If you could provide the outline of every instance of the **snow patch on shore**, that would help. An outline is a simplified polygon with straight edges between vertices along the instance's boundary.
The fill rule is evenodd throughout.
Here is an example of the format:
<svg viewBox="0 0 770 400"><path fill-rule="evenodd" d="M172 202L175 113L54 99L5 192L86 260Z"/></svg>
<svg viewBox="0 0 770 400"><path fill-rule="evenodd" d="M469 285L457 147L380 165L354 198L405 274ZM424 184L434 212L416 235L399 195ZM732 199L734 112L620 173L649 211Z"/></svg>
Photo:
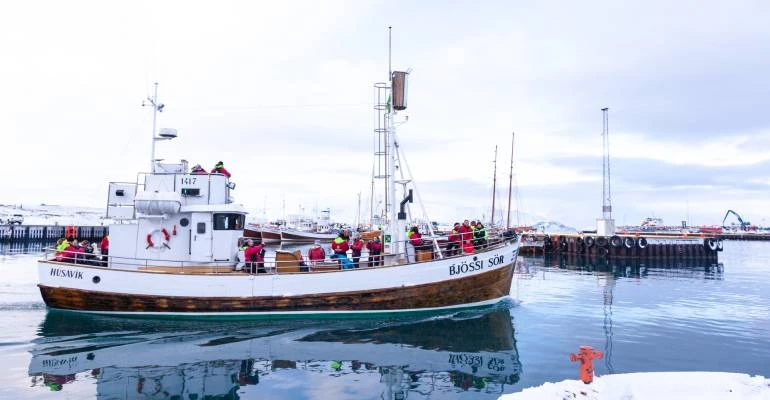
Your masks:
<svg viewBox="0 0 770 400"><path fill-rule="evenodd" d="M555 399L559 400L572 399L597 400L648 400L669 399L726 400L731 399L770 400L770 380L760 376L751 376L747 374L718 372L652 372L606 375L595 378L592 384L586 384L578 380L567 380L556 383L549 382L537 387L527 388L520 392L501 396L499 400L546 400Z"/></svg>

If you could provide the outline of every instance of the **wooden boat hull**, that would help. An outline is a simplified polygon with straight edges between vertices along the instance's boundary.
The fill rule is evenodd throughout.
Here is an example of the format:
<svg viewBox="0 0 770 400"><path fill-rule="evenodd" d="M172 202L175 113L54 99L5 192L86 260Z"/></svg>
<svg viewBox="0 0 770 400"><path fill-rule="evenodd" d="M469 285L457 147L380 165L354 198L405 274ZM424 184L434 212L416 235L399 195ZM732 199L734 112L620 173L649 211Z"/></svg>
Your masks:
<svg viewBox="0 0 770 400"><path fill-rule="evenodd" d="M330 241L335 239L337 235L332 233L320 233L308 232L289 230L285 230L280 232L282 242L308 243L312 243L316 240L326 241Z"/></svg>
<svg viewBox="0 0 770 400"><path fill-rule="evenodd" d="M263 229L261 232L261 238L263 243L277 243L281 241L281 232L276 229Z"/></svg>
<svg viewBox="0 0 770 400"><path fill-rule="evenodd" d="M244 230L243 236L249 238L257 238L261 239L262 237L262 231L258 228L247 227Z"/></svg>
<svg viewBox="0 0 770 400"><path fill-rule="evenodd" d="M388 267L358 269L330 272L248 275L241 273L187 274L115 269L47 261L39 261L40 289L45 303L52 308L109 313L219 315L236 314L293 314L391 312L423 311L494 304L509 296L518 244L512 244L480 253L434 261Z"/></svg>

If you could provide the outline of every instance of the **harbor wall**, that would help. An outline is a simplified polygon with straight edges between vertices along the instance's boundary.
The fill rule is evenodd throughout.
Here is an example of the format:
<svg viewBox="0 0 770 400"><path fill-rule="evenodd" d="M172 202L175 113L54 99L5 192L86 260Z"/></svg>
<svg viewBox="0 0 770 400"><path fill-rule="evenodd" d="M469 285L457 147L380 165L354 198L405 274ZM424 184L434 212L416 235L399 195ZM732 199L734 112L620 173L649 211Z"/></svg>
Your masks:
<svg viewBox="0 0 770 400"><path fill-rule="evenodd" d="M45 242L50 241L55 241L66 236L68 232L76 232L75 237L80 240L86 240L93 241L100 240L108 231L108 226L74 226L52 225L0 225L0 242L3 243L33 241Z"/></svg>
<svg viewBox="0 0 770 400"><path fill-rule="evenodd" d="M558 254L581 255L589 257L606 257L676 259L693 259L718 260L718 254L723 248L721 239L713 236L703 237L699 236L671 235L666 236L660 235L625 235L599 236L595 234L553 234L522 234L520 254Z"/></svg>

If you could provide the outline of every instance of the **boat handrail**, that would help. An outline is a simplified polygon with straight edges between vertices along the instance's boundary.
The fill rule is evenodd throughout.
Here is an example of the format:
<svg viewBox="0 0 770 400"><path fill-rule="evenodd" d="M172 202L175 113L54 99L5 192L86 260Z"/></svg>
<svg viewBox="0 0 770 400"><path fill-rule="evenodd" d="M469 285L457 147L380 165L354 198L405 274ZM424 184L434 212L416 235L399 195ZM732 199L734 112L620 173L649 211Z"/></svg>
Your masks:
<svg viewBox="0 0 770 400"><path fill-rule="evenodd" d="M45 249L44 256L45 261L113 269L165 273L218 274L256 274L309 273L356 270L356 268L344 269L341 260L327 256L323 261L313 262L306 259L306 255L299 253L299 259L285 260L278 260L278 253L264 258L263 265L254 265L252 269L246 261L219 261L211 262L168 260L155 258L151 259L132 258L119 256L94 254L92 258L88 259L77 256L73 259L70 254L61 253L57 260L55 248L50 247ZM409 259L410 251L421 250L434 251L433 245L428 244L425 249L415 249L411 244L407 244L407 251L403 254L380 254L380 266L370 267L367 253L360 258L360 264L366 265L366 268L378 268L394 266L384 264L384 258L404 260L402 265L425 262L433 259L435 253L430 255L428 260ZM486 245L474 247L473 254L502 246L516 238L500 236L495 236L487 239ZM470 254L459 248L451 254L446 254L449 243L436 241L434 245L438 248L442 258L457 258ZM235 270L239 265L241 270Z"/></svg>

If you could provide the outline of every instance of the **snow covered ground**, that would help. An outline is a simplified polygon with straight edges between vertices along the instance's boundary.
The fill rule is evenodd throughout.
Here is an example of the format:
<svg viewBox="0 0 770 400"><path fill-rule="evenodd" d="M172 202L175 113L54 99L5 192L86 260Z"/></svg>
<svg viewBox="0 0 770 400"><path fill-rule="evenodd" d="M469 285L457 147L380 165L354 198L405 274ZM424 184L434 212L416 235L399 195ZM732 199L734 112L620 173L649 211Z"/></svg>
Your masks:
<svg viewBox="0 0 770 400"><path fill-rule="evenodd" d="M526 389L520 392L501 396L499 400L552 400L574 399L597 400L649 400L668 399L727 400L731 399L770 400L770 380L760 376L750 376L746 374L718 372L654 372L650 373L636 373L607 375L595 378L592 384L586 384L578 380L567 380L556 383L546 383L540 386Z"/></svg>
<svg viewBox="0 0 770 400"><path fill-rule="evenodd" d="M100 208L95 208L53 205L8 205L0 204L0 215L11 214L20 214L24 217L23 225L63 225L96 226L107 225L112 221L104 217L106 209Z"/></svg>

